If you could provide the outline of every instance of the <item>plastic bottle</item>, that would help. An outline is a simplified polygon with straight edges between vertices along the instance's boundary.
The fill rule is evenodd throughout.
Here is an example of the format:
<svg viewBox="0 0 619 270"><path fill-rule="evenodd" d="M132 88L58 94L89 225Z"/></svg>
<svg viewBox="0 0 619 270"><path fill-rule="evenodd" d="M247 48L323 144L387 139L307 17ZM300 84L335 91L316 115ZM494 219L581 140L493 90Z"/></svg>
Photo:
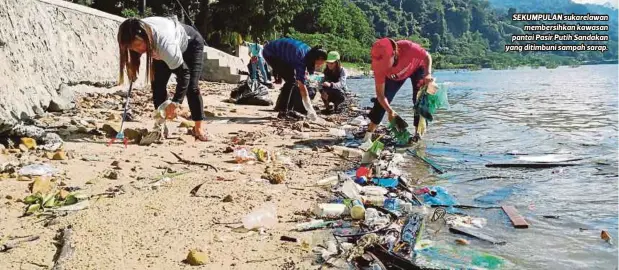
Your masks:
<svg viewBox="0 0 619 270"><path fill-rule="evenodd" d="M361 192L365 195L369 196L374 195L382 196L388 193L388 190L382 187L374 186L364 186L361 188Z"/></svg>
<svg viewBox="0 0 619 270"><path fill-rule="evenodd" d="M341 188L341 191L347 198L355 200L355 199L359 199L361 198L359 186L356 183L349 179L347 179L343 184Z"/></svg>
<svg viewBox="0 0 619 270"><path fill-rule="evenodd" d="M350 212L352 218L355 219L364 219L365 215L365 209L362 202L359 200L355 200L353 201L352 202L352 206Z"/></svg>
<svg viewBox="0 0 619 270"><path fill-rule="evenodd" d="M278 223L277 214L277 209L275 205L271 204L266 204L261 207L253 211L242 219L242 222L245 228L249 230L257 228L272 228Z"/></svg>
<svg viewBox="0 0 619 270"><path fill-rule="evenodd" d="M374 208L367 208L365 212L365 224L367 225L371 225L380 217L378 212L379 211Z"/></svg>
<svg viewBox="0 0 619 270"><path fill-rule="evenodd" d="M338 176L330 176L328 177L327 177L318 181L317 180L317 185L320 186L327 186L336 184L338 182L339 178Z"/></svg>
<svg viewBox="0 0 619 270"><path fill-rule="evenodd" d="M362 157L364 152L358 149L354 149L342 146L334 146L334 153L342 157L349 158L351 158Z"/></svg>
<svg viewBox="0 0 619 270"><path fill-rule="evenodd" d="M346 213L346 205L342 204L319 204L314 208L314 213L317 217L322 218L338 218L342 216Z"/></svg>
<svg viewBox="0 0 619 270"><path fill-rule="evenodd" d="M402 209L402 204L405 202L400 199L396 198L386 198L384 202L384 208L391 211L401 211Z"/></svg>
<svg viewBox="0 0 619 270"><path fill-rule="evenodd" d="M363 201L365 205L374 206L383 206L384 204L385 197L383 196L379 196L373 195L375 196L362 196Z"/></svg>
<svg viewBox="0 0 619 270"><path fill-rule="evenodd" d="M316 220L313 220L309 222L301 223L296 225L296 230L299 231L304 231L321 228L327 227L331 222L325 222L324 220L320 219Z"/></svg>

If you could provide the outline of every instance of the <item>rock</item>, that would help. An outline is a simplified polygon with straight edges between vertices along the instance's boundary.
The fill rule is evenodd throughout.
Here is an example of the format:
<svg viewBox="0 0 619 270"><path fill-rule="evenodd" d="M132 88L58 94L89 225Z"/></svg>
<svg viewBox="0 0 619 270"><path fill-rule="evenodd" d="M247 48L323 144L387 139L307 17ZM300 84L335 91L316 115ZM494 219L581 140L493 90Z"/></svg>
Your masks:
<svg viewBox="0 0 619 270"><path fill-rule="evenodd" d="M16 179L19 181L31 181L31 178L27 176L22 176L24 175L20 176Z"/></svg>
<svg viewBox="0 0 619 270"><path fill-rule="evenodd" d="M233 200L233 199L231 195L227 195L223 198L223 202L232 202Z"/></svg>
<svg viewBox="0 0 619 270"><path fill-rule="evenodd" d="M54 158L54 154L56 153L52 152L46 152L44 155L46 158L52 160Z"/></svg>
<svg viewBox="0 0 619 270"><path fill-rule="evenodd" d="M193 121L184 121L179 124L179 127L184 128L191 128L195 127L195 122Z"/></svg>
<svg viewBox="0 0 619 270"><path fill-rule="evenodd" d="M111 165L111 166L116 167L120 167L119 164L120 166L120 162L116 160L112 162Z"/></svg>
<svg viewBox="0 0 619 270"><path fill-rule="evenodd" d="M230 153L234 152L234 150L231 146L227 146L225 150L224 149L223 153Z"/></svg>
<svg viewBox="0 0 619 270"><path fill-rule="evenodd" d="M12 130L11 131L11 135L17 137L23 137L34 138L35 140L41 138L45 135L45 130L42 128L34 126L30 126L19 124L15 126L14 126Z"/></svg>
<svg viewBox="0 0 619 270"><path fill-rule="evenodd" d="M119 173L116 171L113 170L106 173L105 177L112 180L118 180L119 178Z"/></svg>
<svg viewBox="0 0 619 270"><path fill-rule="evenodd" d="M22 152L28 152L28 150L29 150L27 146L23 144L21 144L20 143L19 148L21 151Z"/></svg>
<svg viewBox="0 0 619 270"><path fill-rule="evenodd" d="M26 149L33 149L37 147L36 140L35 140L31 138L26 137L22 137L21 139L20 137L20 142L28 148Z"/></svg>
<svg viewBox="0 0 619 270"><path fill-rule="evenodd" d="M58 134L54 133L46 133L41 139L44 145L50 145L61 144L64 142L60 136Z"/></svg>
<svg viewBox="0 0 619 270"><path fill-rule="evenodd" d="M208 259L208 258L207 254L199 250L190 250L185 261L188 264L194 266L203 265L207 263Z"/></svg>
<svg viewBox="0 0 619 270"><path fill-rule="evenodd" d="M230 112L235 113L237 112L237 109L231 109Z"/></svg>
<svg viewBox="0 0 619 270"><path fill-rule="evenodd" d="M32 194L36 194L38 193L42 194L46 194L51 191L52 187L52 184L49 178L45 177L46 178L40 177L35 177L33 183L32 181L31 190Z"/></svg>
<svg viewBox="0 0 619 270"><path fill-rule="evenodd" d="M129 140L137 142L141 142L140 141L143 137L145 135L149 132L148 131L147 129L133 129L127 128L124 130L124 134L128 139Z"/></svg>
<svg viewBox="0 0 619 270"><path fill-rule="evenodd" d="M106 119L106 120L111 121L120 121L121 119L122 118L118 115L114 113L110 113Z"/></svg>
<svg viewBox="0 0 619 270"><path fill-rule="evenodd" d="M128 96L128 91L124 90L119 90L115 92L114 95L116 95L120 97L125 98Z"/></svg>
<svg viewBox="0 0 619 270"><path fill-rule="evenodd" d="M469 245L469 241L465 239L459 238L455 240L456 243L460 245Z"/></svg>
<svg viewBox="0 0 619 270"><path fill-rule="evenodd" d="M95 156L83 156L82 159L84 161L101 161L101 159L99 157Z"/></svg>
<svg viewBox="0 0 619 270"><path fill-rule="evenodd" d="M108 137L115 137L120 130L120 124L106 123L108 124L104 124L101 129Z"/></svg>
<svg viewBox="0 0 619 270"><path fill-rule="evenodd" d="M66 160L67 158L67 156L65 152L61 150L59 151L55 152L52 159L55 160Z"/></svg>
<svg viewBox="0 0 619 270"><path fill-rule="evenodd" d="M73 109L76 106L75 103L61 96L57 96L52 98L47 109L48 112L61 112Z"/></svg>
<svg viewBox="0 0 619 270"><path fill-rule="evenodd" d="M152 131L147 134L139 141L139 145L143 146L147 146L157 142L161 141L162 137L163 137L161 133L161 132L156 131Z"/></svg>
<svg viewBox="0 0 619 270"><path fill-rule="evenodd" d="M6 194L5 199L10 200L14 199L13 198L11 195L7 195Z"/></svg>

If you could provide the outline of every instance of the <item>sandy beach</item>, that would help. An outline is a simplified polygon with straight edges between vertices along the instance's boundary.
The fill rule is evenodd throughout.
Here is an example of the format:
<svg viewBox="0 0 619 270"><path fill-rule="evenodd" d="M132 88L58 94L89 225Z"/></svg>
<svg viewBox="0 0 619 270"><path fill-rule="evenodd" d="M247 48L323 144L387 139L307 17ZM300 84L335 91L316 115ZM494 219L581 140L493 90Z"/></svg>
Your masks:
<svg viewBox="0 0 619 270"><path fill-rule="evenodd" d="M310 243L319 236L314 232L303 233L290 231L296 223L308 220L305 214L316 201L328 198L329 190L314 186L317 180L335 174L335 169L346 167L346 162L325 148L333 139L326 128L313 125L293 124L276 118L271 106L266 107L237 105L224 102L234 85L203 82L202 91L211 141L206 143L196 141L181 127L182 119L168 123L172 138L146 147L131 143L126 150L119 141L107 148L108 137L95 135L106 124L119 124L123 101L122 92L97 88L98 94L82 94L77 109L67 113L49 114L36 120L39 124L46 123L49 129L66 135L64 149L67 160L49 160L41 149L0 155L3 163L12 162L24 166L31 163L47 163L60 171L52 180L53 189L79 188L78 192L91 196L88 208L47 219L33 215L22 217L26 206L21 200L30 194L29 185L33 179L16 178L16 174L4 174L0 182L0 239L27 236L40 236L38 240L26 243L0 254L0 269L52 269L57 251L55 238L62 229L71 227L73 255L61 264L61 269L183 269L193 267L183 262L190 250L199 249L208 255L207 263L199 268L210 269L305 269L319 267L311 265L314 255L298 243L280 241L281 236L291 236ZM266 204L274 204L277 209L278 222L273 229L248 231L241 227L243 216ZM149 128L153 126L151 95L149 90L137 89L131 104L136 121L126 123L126 128ZM236 147L243 147L250 151L257 148L276 153L275 162L254 161L237 163L231 150ZM272 184L263 177L267 167L277 170L285 168L285 178L282 184ZM186 164L179 161L172 152L187 160L213 165L217 171L204 166ZM152 185L167 174L171 182ZM272 100L276 100L279 90L270 90ZM336 118L326 125L340 126ZM189 194L199 184L203 184L194 195ZM79 134L81 129L91 134ZM310 136L302 139L301 132Z"/></svg>

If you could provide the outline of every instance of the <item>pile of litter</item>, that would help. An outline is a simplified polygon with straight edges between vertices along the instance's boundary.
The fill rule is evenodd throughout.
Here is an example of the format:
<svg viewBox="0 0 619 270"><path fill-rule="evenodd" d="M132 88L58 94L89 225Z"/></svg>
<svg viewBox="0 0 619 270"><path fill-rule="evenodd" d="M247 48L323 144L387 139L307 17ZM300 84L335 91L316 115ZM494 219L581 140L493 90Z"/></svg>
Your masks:
<svg viewBox="0 0 619 270"><path fill-rule="evenodd" d="M317 235L323 235L320 241L312 243L283 235L281 241L299 242L304 250L313 251L317 256L316 263L339 268L368 269L431 269L458 268L497 269L509 263L506 259L470 248L469 243L484 242L499 245L507 243L481 232L487 219L463 214L459 209L466 207L458 204L457 199L440 186L414 188L409 185L408 176L398 168L406 162L404 156L396 151L399 138L383 128L382 135L376 141L360 144L355 139L353 133L358 132L367 121L363 116L359 116L337 130L329 130L330 135L344 138L343 143L333 146L333 153L345 159L355 161L356 166L348 171L339 172L317 181L316 185L331 189L333 196L319 202L308 211L309 218L304 222L297 224L293 230L298 233L312 231ZM504 210L522 229L525 222L513 207ZM437 237L438 233L460 235L453 243L446 243ZM433 162L425 157L428 164ZM325 234L318 231L329 232Z"/></svg>

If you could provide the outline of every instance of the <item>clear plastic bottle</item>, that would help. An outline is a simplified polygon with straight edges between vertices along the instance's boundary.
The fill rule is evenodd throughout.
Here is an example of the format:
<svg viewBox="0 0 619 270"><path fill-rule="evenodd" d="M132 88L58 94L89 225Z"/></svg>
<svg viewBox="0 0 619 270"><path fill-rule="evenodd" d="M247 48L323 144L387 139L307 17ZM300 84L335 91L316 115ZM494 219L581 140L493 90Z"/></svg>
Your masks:
<svg viewBox="0 0 619 270"><path fill-rule="evenodd" d="M364 152L363 151L359 149L355 149L342 146L334 146L334 153L342 157L347 158L353 158L362 157Z"/></svg>

